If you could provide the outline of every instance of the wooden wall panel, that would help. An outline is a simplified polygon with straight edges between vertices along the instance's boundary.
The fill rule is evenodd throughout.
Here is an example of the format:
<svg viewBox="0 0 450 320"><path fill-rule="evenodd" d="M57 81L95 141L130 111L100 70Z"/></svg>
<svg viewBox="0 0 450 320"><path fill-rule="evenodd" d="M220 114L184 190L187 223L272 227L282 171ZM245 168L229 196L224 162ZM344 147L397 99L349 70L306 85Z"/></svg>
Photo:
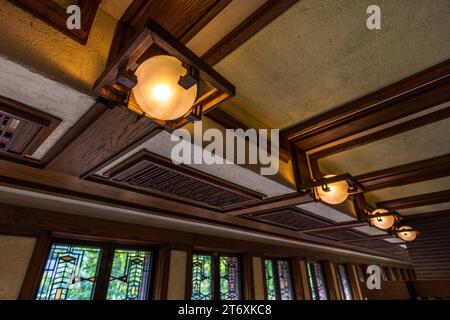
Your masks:
<svg viewBox="0 0 450 320"><path fill-rule="evenodd" d="M450 216L437 216L433 218L426 218L414 221L410 223L413 226L419 228L422 232L415 241L408 244L408 249L415 271L416 276L418 280L450 280Z"/></svg>

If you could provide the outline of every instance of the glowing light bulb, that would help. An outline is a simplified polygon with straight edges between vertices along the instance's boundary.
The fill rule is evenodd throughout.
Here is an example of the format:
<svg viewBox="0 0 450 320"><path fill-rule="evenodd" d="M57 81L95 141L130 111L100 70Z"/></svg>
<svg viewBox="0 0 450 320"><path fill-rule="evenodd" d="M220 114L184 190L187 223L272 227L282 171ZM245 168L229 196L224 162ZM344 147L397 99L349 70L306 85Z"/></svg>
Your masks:
<svg viewBox="0 0 450 320"><path fill-rule="evenodd" d="M135 73L137 78L137 84L132 90L134 98L141 109L150 117L161 120L174 120L182 117L188 113L192 107L197 97L197 84L186 90L178 84L180 77L186 75L186 70L182 65L181 61L171 56L159 55L152 57L140 64Z"/></svg>
<svg viewBox="0 0 450 320"><path fill-rule="evenodd" d="M349 187L346 181L340 181L327 184L328 190L323 190L322 186L316 187L316 190L320 199L325 202L331 204L338 204L343 202L347 199L348 195L348 189ZM330 178L335 177L335 175L327 175L323 178Z"/></svg>
<svg viewBox="0 0 450 320"><path fill-rule="evenodd" d="M370 218L370 220L371 224L378 228L386 230L392 227L395 221L394 216L392 215L384 215L386 216L381 216ZM371 213L368 215L374 215L388 213L388 210L382 209L379 209L375 210Z"/></svg>

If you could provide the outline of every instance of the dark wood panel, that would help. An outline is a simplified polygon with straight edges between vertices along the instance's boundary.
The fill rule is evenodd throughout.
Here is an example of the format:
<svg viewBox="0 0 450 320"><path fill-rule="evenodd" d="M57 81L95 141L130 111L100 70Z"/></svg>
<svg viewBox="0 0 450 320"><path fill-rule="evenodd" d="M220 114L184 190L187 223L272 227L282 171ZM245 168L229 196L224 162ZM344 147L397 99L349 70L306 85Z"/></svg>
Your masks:
<svg viewBox="0 0 450 320"><path fill-rule="evenodd" d="M86 44L94 18L101 0L78 0L76 4L80 7L81 13L81 29L77 29L69 30L66 25L67 19L70 16L66 13L66 9L55 2L51 0L8 0L20 7L47 23L51 26L82 44Z"/></svg>
<svg viewBox="0 0 450 320"><path fill-rule="evenodd" d="M355 177L356 180L364 187L365 191L371 191L391 187L414 183L438 178L445 177L450 175L450 154L441 156L395 167L377 171L364 174Z"/></svg>
<svg viewBox="0 0 450 320"><path fill-rule="evenodd" d="M413 263L415 272L418 280L450 280L450 239L448 235L450 232L450 216L439 215L411 221L407 221L414 227L419 228L421 232L420 236L414 241L408 244L408 250Z"/></svg>
<svg viewBox="0 0 450 320"><path fill-rule="evenodd" d="M208 64L213 65L215 64L236 49L261 30L267 25L287 10L293 5L299 1L297 0L269 0L243 22L209 50L202 57Z"/></svg>
<svg viewBox="0 0 450 320"><path fill-rule="evenodd" d="M383 208L389 210L397 210L410 208L423 206L435 204L439 203L450 202L450 190L446 190L444 191L436 192L418 195L379 202L376 204L378 208Z"/></svg>
<svg viewBox="0 0 450 320"><path fill-rule="evenodd" d="M111 157L120 152L144 136L151 136L160 129L148 119L144 117L137 119L135 115L122 108L117 107L107 110L100 115L92 125L87 128L74 140L53 160L47 165L47 169L64 173L76 176L81 176L106 161Z"/></svg>
<svg viewBox="0 0 450 320"><path fill-rule="evenodd" d="M413 299L411 295L406 282L402 281L383 281L381 285L381 290L369 290L366 285L361 286L363 297L369 300L408 300Z"/></svg>

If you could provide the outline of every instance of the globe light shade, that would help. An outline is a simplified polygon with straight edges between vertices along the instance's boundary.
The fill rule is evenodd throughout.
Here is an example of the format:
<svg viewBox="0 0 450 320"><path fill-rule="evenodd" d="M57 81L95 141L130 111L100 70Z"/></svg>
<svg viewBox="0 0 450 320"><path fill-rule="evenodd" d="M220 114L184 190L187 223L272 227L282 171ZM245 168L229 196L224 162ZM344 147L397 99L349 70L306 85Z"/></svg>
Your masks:
<svg viewBox="0 0 450 320"><path fill-rule="evenodd" d="M132 91L135 99L140 108L150 117L161 120L174 120L182 117L188 113L192 107L196 99L197 93L197 84L186 90L178 84L179 78L186 74L186 70L182 65L181 61L174 57L163 55L158 55L152 57L140 64L135 73L137 78L137 84Z"/></svg>
<svg viewBox="0 0 450 320"><path fill-rule="evenodd" d="M317 194L321 200L329 204L338 204L343 202L347 199L348 195L348 190L349 186L345 180L341 181L326 184L329 190L324 190L323 186L316 187ZM335 175L327 175L322 178L330 178L335 177Z"/></svg>
<svg viewBox="0 0 450 320"><path fill-rule="evenodd" d="M372 225L380 229L386 230L387 229L391 228L394 224L395 220L393 215L384 215L386 216L381 216L370 218L370 221ZM376 210L375 210L371 213L368 215L372 215L383 214L387 213L390 211L383 209L378 209Z"/></svg>
<svg viewBox="0 0 450 320"><path fill-rule="evenodd" d="M407 226L402 226L397 230L397 234L402 240L407 241L412 241L416 239L417 235L417 231L413 230L411 227Z"/></svg>

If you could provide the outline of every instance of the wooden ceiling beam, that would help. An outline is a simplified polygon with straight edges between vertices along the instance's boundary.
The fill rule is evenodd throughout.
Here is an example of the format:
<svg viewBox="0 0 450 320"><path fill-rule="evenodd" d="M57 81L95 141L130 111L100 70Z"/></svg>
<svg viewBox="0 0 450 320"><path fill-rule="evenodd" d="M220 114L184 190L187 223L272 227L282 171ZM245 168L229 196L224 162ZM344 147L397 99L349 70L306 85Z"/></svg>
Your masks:
<svg viewBox="0 0 450 320"><path fill-rule="evenodd" d="M372 191L397 186L409 184L434 179L450 176L450 154L415 162L391 168L385 169L356 176L355 178L363 187L365 191Z"/></svg>
<svg viewBox="0 0 450 320"><path fill-rule="evenodd" d="M448 216L450 216L450 209L446 210L443 210L430 212L426 213L418 214L403 216L404 220L407 221L415 221L425 219L433 219Z"/></svg>
<svg viewBox="0 0 450 320"><path fill-rule="evenodd" d="M367 226L367 222L356 221L353 221L349 222L345 222L339 223L329 226L314 228L301 230L300 232L305 233L310 233L328 231L343 229L358 227L363 226Z"/></svg>
<svg viewBox="0 0 450 320"><path fill-rule="evenodd" d="M379 202L376 204L378 208L382 208L388 210L397 210L410 208L431 205L439 203L450 202L450 190L446 190L444 191L436 192L418 195Z"/></svg>

